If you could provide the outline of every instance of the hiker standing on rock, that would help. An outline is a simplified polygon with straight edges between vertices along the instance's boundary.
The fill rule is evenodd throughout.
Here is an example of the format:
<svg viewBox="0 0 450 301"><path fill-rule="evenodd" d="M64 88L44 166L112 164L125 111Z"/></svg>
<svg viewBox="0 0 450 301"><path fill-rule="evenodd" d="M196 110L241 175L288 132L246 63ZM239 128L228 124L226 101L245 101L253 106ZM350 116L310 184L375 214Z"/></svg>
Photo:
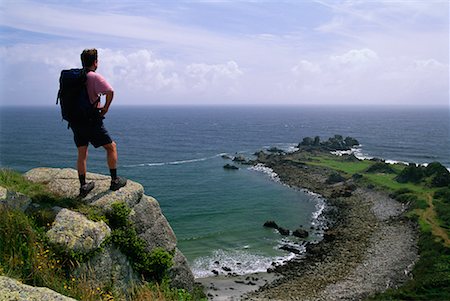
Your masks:
<svg viewBox="0 0 450 301"><path fill-rule="evenodd" d="M110 171L111 179L110 190L115 191L126 185L127 179L117 176L117 163L118 157L116 143L112 140L103 124L103 120L108 111L114 96L114 92L112 86L99 74L94 72L98 69L98 55L96 49L86 49L81 54L82 69L65 70L61 73L59 98L61 103L63 118L69 121L69 125L74 133L74 140L78 150L77 168L80 182L80 193L79 197L84 198L95 186L95 182L90 182L86 183L88 148L89 142L96 148L101 146L106 150L107 158L107 163ZM76 78L77 82L81 82L78 95L70 101L70 89L75 90L77 89L70 87L71 84L69 77L75 78L74 72L78 72L80 79ZM102 107L100 96L106 94L106 101ZM64 72L72 72L72 75L63 75Z"/></svg>

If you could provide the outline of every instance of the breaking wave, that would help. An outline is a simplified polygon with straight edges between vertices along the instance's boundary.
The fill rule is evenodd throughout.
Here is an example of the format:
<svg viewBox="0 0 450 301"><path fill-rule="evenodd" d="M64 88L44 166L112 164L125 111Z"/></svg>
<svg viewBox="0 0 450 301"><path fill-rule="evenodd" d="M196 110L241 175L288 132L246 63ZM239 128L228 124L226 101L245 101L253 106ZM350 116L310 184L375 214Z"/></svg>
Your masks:
<svg viewBox="0 0 450 301"><path fill-rule="evenodd" d="M136 164L128 165L124 165L124 167L148 167L159 166L172 165L176 165L192 163L204 161L216 158L227 154L225 153L220 153L213 156L191 159L175 161L165 162L153 162Z"/></svg>

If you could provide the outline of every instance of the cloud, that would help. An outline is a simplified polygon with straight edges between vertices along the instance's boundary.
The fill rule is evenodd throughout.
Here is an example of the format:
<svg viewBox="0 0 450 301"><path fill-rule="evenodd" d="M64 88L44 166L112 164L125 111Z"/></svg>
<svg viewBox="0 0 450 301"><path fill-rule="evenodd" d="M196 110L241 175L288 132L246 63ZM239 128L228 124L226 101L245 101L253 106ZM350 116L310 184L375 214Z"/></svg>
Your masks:
<svg viewBox="0 0 450 301"><path fill-rule="evenodd" d="M420 60L400 59L389 57L381 57L373 50L365 48L363 49L352 49L344 53L320 58L316 61L302 60L292 68L293 82L288 88L292 91L318 101L327 102L341 101L345 98L348 103L355 103L378 104L382 103L407 104L413 99L426 99L432 103L440 103L435 100L445 101L448 91L448 65L433 59Z"/></svg>
<svg viewBox="0 0 450 301"><path fill-rule="evenodd" d="M331 56L331 61L333 61L340 65L354 65L359 66L367 64L379 58L376 52L370 49L364 48L366 49L353 49L342 55L339 55Z"/></svg>
<svg viewBox="0 0 450 301"><path fill-rule="evenodd" d="M244 74L240 69L238 65L235 61L230 61L225 64L219 64L211 65L200 63L191 64L186 67L186 74L189 79L192 83L192 89L204 91L211 87L225 87L228 92L234 91L238 78Z"/></svg>
<svg viewBox="0 0 450 301"><path fill-rule="evenodd" d="M169 2L144 3L92 2L89 10L84 4L66 2L4 1L0 3L0 26L6 32L0 36L0 58L1 102L12 99L19 103L49 104L54 97L60 70L79 66L79 54L83 48L97 47L100 52L100 67L98 71L108 79L117 91L118 101L124 104L169 103L236 103L257 104L352 103L417 104L448 104L448 3L437 1L432 4L413 1L377 1L320 1L310 3L298 2L289 3L231 2L224 3L206 2L189 4ZM312 9L305 15L304 8Z"/></svg>

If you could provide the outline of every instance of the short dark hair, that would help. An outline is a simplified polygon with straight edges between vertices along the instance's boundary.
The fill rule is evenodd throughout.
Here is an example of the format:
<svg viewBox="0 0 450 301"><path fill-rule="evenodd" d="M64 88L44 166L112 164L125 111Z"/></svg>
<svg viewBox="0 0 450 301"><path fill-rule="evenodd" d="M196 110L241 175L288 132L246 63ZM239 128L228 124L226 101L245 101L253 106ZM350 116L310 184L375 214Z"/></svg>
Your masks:
<svg viewBox="0 0 450 301"><path fill-rule="evenodd" d="M91 67L98 58L97 49L93 48L95 49L85 49L81 54L81 59L82 65L84 68Z"/></svg>

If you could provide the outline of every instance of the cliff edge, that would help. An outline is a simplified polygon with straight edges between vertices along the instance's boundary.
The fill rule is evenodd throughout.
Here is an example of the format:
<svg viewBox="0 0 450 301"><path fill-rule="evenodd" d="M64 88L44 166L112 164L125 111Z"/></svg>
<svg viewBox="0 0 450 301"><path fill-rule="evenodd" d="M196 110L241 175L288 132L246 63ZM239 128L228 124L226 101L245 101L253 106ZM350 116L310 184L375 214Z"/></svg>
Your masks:
<svg viewBox="0 0 450 301"><path fill-rule="evenodd" d="M129 180L126 186L116 191L109 191L110 177L98 174L88 173L86 179L95 182L95 187L83 200L76 200L79 190L79 183L77 171L73 169L41 168L35 168L25 173L24 177L31 182L44 184L49 191L58 197L70 199L74 202L82 202L89 207L109 216L117 204L121 204L126 212L121 231L131 230L138 237L133 241L138 241L139 247L149 255L154 252L168 254L171 262L166 274L172 287L192 291L194 286L194 278L185 257L177 247L177 239L166 218L162 213L158 202L153 197L145 195L143 185ZM125 240L121 246L116 243L117 229L101 220L90 220L88 216L73 209L55 206L51 207L56 217L46 233L49 242L65 252L82 256L87 259L76 266L72 272L74 276L87 277L101 287L105 286L114 287L125 292L141 281L143 275L142 270L135 268L145 264L132 262L129 255L134 243ZM20 207L17 201L27 196L18 198L14 193L4 190L2 203L8 206L8 197L13 198L9 203L17 210L27 212L39 210L41 206L28 200L20 202Z"/></svg>

